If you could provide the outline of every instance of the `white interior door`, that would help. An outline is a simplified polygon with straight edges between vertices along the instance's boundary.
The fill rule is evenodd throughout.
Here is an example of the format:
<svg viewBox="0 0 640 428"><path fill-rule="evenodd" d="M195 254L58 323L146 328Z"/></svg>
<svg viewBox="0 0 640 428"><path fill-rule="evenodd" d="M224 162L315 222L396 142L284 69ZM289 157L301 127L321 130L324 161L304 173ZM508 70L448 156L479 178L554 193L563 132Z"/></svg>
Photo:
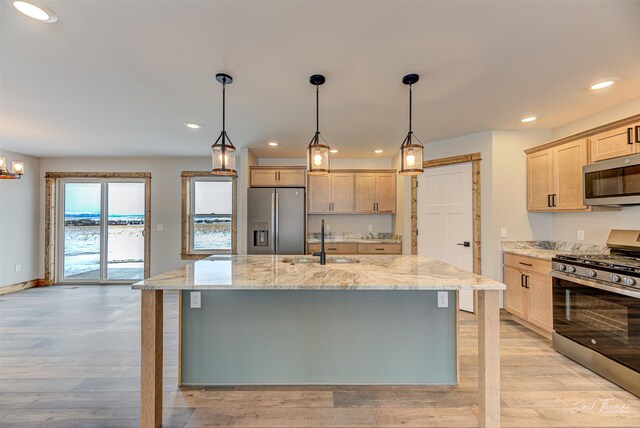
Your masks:
<svg viewBox="0 0 640 428"><path fill-rule="evenodd" d="M424 173L418 177L418 254L428 256L469 271L473 271L473 251L471 246L472 236L472 183L471 179L472 167L470 162L426 169ZM474 307L473 291L464 290L459 293L459 308L473 313Z"/></svg>

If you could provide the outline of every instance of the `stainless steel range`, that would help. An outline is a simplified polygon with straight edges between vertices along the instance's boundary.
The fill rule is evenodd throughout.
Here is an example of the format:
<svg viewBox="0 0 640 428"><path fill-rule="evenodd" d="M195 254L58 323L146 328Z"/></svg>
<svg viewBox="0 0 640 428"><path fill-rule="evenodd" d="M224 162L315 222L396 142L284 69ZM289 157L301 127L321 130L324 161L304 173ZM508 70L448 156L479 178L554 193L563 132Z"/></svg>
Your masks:
<svg viewBox="0 0 640 428"><path fill-rule="evenodd" d="M581 255L558 255L552 259L553 295L553 344L555 349L640 397L640 230L612 230L607 242L611 254Z"/></svg>

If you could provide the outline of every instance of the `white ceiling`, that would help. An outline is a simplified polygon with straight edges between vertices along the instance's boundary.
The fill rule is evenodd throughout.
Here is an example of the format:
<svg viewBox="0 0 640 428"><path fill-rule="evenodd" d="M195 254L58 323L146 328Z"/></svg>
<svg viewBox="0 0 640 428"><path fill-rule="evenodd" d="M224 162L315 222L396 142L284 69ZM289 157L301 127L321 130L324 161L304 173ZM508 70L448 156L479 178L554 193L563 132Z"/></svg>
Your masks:
<svg viewBox="0 0 640 428"><path fill-rule="evenodd" d="M0 3L1 48L0 81L0 145L4 149L40 156L178 156L207 155L221 128L221 87L213 78L216 72L229 72L235 81L227 90L227 130L235 146L250 146L260 156L301 157L315 130L314 88L307 80L312 73L326 74L327 82L321 89L321 132L331 146L340 149L340 157L374 157L373 148L385 149L383 156L392 156L407 132L407 88L400 83L403 74L418 72L422 78L414 88L414 132L424 142L491 129L540 129L553 128L640 96L640 1L387 1L371 2L349 1L53 1L41 0L59 15L57 24L43 24L19 14L7 2ZM587 89L588 83L611 75L621 78L616 85L596 95ZM524 126L518 119L531 113L540 116L538 121ZM183 127L185 120L204 124L203 129L193 131ZM275 149L266 147L267 140L277 140L281 145Z"/></svg>

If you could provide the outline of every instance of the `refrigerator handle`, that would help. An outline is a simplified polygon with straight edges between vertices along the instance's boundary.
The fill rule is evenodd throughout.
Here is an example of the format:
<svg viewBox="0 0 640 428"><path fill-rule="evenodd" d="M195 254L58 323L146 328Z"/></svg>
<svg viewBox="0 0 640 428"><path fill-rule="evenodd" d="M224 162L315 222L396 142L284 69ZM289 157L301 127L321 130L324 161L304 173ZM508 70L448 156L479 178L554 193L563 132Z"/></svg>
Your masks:
<svg viewBox="0 0 640 428"><path fill-rule="evenodd" d="M275 236L275 244L276 254L278 254L279 248L279 195L276 191L275 196L275 225L276 229Z"/></svg>
<svg viewBox="0 0 640 428"><path fill-rule="evenodd" d="M271 248L274 254L275 254L275 239L276 235L275 228L275 193L272 193L271 196L271 232L270 232L272 236L271 239Z"/></svg>

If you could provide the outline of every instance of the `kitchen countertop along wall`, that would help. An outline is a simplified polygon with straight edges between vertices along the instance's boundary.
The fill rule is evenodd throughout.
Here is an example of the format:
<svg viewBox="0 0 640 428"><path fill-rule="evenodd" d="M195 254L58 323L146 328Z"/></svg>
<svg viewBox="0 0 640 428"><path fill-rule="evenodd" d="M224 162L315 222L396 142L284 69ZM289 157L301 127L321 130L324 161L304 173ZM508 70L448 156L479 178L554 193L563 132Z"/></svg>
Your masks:
<svg viewBox="0 0 640 428"><path fill-rule="evenodd" d="M502 249L503 253L508 253L538 258L550 260L557 254L572 255L601 254L609 254L609 248L602 245L571 242L555 241L502 241Z"/></svg>
<svg viewBox="0 0 640 428"><path fill-rule="evenodd" d="M325 233L325 243L393 243L402 244L402 236L394 233L369 233L339 232L333 233ZM307 243L320 243L320 233L309 233L307 237Z"/></svg>

